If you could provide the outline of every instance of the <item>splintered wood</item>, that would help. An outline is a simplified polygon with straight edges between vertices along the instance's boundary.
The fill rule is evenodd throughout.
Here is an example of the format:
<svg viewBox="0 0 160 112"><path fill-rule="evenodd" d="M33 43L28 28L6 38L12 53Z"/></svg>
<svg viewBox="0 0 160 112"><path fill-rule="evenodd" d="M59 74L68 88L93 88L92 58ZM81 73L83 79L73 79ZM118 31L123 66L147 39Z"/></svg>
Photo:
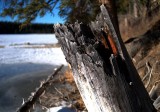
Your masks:
<svg viewBox="0 0 160 112"><path fill-rule="evenodd" d="M101 8L101 12L102 12L95 22L93 22L89 25L77 22L73 24L61 25L59 24L54 26L55 34L61 45L62 50L65 56L67 61L71 66L73 74L75 81L86 107L89 112L154 112L155 110L153 106L152 102L133 64L123 43L116 24L114 16L111 17L107 9L102 4Z"/></svg>

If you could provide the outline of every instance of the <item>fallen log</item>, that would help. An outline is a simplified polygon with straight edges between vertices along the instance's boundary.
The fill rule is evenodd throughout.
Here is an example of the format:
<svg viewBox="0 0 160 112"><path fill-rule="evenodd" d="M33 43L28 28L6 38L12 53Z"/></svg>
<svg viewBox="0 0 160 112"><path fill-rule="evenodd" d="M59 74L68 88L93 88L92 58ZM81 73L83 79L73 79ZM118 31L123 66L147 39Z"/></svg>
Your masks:
<svg viewBox="0 0 160 112"><path fill-rule="evenodd" d="M62 69L63 65L61 65L53 74L48 77L46 81L42 82L41 83L40 87L29 97L27 101L24 102L20 108L18 108L17 112L29 112L29 111L33 106L34 104L37 100L42 94L50 84L51 82L49 81L52 81L53 77Z"/></svg>

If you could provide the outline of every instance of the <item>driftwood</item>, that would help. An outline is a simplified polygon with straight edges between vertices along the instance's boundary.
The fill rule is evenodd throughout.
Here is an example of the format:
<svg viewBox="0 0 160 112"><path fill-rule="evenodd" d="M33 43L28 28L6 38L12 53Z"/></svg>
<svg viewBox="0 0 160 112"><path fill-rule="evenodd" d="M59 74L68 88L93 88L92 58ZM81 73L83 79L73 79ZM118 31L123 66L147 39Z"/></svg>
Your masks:
<svg viewBox="0 0 160 112"><path fill-rule="evenodd" d="M101 9L102 14L97 18L97 21L93 22L89 25L84 25L86 24L76 22L75 24L62 25L58 24L54 26L56 36L59 41L61 45L62 50L68 62L71 66L73 73L75 81L86 106L89 112L152 112L156 111L150 98L131 60L124 45L120 36L119 30L116 25L116 22L113 22L112 16L109 15L108 11L102 4Z"/></svg>
<svg viewBox="0 0 160 112"><path fill-rule="evenodd" d="M48 77L46 81L42 82L41 83L40 87L28 98L28 101L25 101L22 105L17 111L18 112L28 112L34 105L34 104L36 101L43 93L50 84L51 82L49 81L52 81L54 76L62 69L63 65L61 65L53 74Z"/></svg>

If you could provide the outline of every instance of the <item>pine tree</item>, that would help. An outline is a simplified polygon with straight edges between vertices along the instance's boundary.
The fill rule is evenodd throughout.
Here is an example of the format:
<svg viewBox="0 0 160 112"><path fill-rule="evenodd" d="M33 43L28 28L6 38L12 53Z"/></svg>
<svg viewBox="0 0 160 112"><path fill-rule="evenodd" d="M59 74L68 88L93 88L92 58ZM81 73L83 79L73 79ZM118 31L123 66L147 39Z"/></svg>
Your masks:
<svg viewBox="0 0 160 112"><path fill-rule="evenodd" d="M95 19L98 13L99 15L100 10L99 6L101 5L101 2L99 2L103 0L13 0L12 1L8 0L0 0L0 3L3 4L3 8L1 13L0 14L2 16L9 16L13 18L15 17L18 22L22 22L21 28L31 23L37 16L43 17L45 14L50 13L53 15L54 15L55 8L58 8L60 17L64 18L66 21L67 22L73 23L73 22L77 21L85 23L89 23L91 20L95 20ZM128 13L133 5L132 0L116 0L117 9L118 13L124 14ZM146 5L149 10L151 6L152 5L147 5L148 2L149 4L151 0L134 0L140 5L138 6L146 7ZM106 0L104 0L104 1L108 1Z"/></svg>
<svg viewBox="0 0 160 112"><path fill-rule="evenodd" d="M18 22L22 22L21 28L31 23L31 21L32 21L38 16L43 17L46 13L50 12L49 13L53 14L53 11L56 5L59 1L60 0L11 0L13 1L7 0L1 0L0 2L4 4L3 6L3 10L1 14L1 16L9 16L13 18L16 17L16 18Z"/></svg>

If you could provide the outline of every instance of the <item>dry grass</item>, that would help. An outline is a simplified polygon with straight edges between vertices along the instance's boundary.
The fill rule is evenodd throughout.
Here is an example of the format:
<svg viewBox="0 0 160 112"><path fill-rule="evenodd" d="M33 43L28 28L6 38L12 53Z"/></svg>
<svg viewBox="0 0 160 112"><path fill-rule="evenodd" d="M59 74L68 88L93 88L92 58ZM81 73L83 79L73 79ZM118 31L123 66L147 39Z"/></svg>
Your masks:
<svg viewBox="0 0 160 112"><path fill-rule="evenodd" d="M72 71L71 70L69 66L68 68L65 72L64 74L64 78L66 82L71 84L74 85L75 88L75 92L72 93L68 96L71 98L75 100L77 102L72 105L72 106L77 109L82 111L83 110L85 109L85 106L83 101L77 88L74 80ZM77 96L75 96L75 94L76 92Z"/></svg>
<svg viewBox="0 0 160 112"><path fill-rule="evenodd" d="M125 42L127 40L131 37L136 37L140 35L142 35L147 31L152 28L153 24L154 26L156 22L160 20L160 14L156 15L151 16L153 17L147 18L148 17L135 18L131 15L124 15L119 16L119 25L122 38Z"/></svg>
<svg viewBox="0 0 160 112"><path fill-rule="evenodd" d="M59 76L52 81L52 85L51 86L47 88L46 92L40 97L40 101L42 101L37 103L39 103L45 107L50 108L48 107L53 107L65 105L63 103L65 102L66 105L72 108L74 108L79 112L79 111L83 111L85 108L85 106L78 90L74 81L74 79L71 71L68 67L63 73L64 74L59 74Z"/></svg>
<svg viewBox="0 0 160 112"><path fill-rule="evenodd" d="M73 83L74 81L73 74L71 70L70 69L69 67L65 72L64 75L64 79L65 77L66 82Z"/></svg>
<svg viewBox="0 0 160 112"><path fill-rule="evenodd" d="M146 62L148 62L150 65L153 70L150 84L147 88L148 93L152 87L157 80L160 80L160 46L159 44L155 46L148 52L147 56L140 60L135 63L135 65L138 71L141 78L143 78L147 72L148 71L146 66ZM148 77L145 81L144 79L144 84L148 83L147 82ZM135 58L136 60L138 57L138 53Z"/></svg>

